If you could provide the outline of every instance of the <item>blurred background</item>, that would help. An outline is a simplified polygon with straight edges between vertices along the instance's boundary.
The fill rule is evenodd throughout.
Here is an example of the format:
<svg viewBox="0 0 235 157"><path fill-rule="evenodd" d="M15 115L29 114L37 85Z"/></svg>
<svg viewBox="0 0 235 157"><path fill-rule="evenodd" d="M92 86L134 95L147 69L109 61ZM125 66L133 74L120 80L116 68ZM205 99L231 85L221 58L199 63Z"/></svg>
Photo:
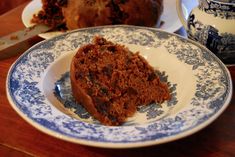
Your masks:
<svg viewBox="0 0 235 157"><path fill-rule="evenodd" d="M1 15L14 8L21 4L25 3L25 2L29 0L0 0L0 15Z"/></svg>

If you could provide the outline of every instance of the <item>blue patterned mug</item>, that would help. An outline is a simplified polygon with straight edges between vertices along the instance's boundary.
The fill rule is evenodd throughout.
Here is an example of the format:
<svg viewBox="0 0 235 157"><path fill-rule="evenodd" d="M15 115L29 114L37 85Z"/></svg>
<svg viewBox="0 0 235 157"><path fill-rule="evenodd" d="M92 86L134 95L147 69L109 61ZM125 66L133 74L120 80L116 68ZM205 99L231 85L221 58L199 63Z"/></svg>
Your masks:
<svg viewBox="0 0 235 157"><path fill-rule="evenodd" d="M181 0L177 0L177 11L180 19L183 25L187 32L188 38L192 39L204 45L214 53L226 64L235 64L235 0L199 0L199 5L191 11L187 20L183 17L182 9Z"/></svg>

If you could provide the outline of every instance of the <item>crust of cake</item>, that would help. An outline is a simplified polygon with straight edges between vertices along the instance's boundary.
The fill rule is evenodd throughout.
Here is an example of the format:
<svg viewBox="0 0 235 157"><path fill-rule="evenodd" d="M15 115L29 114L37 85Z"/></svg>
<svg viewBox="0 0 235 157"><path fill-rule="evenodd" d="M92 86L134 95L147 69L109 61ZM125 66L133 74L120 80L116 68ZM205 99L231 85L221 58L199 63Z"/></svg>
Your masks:
<svg viewBox="0 0 235 157"><path fill-rule="evenodd" d="M62 8L63 14L65 18L66 24L69 29L73 29L87 27L104 25L119 24L141 25L142 26L152 26L156 25L158 21L163 10L163 0L126 0L122 2L117 1L105 0L98 0L91 2L86 0L82 1L74 0L69 0L67 6Z"/></svg>
<svg viewBox="0 0 235 157"><path fill-rule="evenodd" d="M101 122L102 122L107 125L113 125L111 121L104 116L103 116L97 111L95 106L93 102L91 97L86 93L82 87L78 84L76 79L75 78L75 63L74 65L75 58L73 58L71 63L70 70L70 74L71 86L74 99L84 106L86 110L96 119Z"/></svg>

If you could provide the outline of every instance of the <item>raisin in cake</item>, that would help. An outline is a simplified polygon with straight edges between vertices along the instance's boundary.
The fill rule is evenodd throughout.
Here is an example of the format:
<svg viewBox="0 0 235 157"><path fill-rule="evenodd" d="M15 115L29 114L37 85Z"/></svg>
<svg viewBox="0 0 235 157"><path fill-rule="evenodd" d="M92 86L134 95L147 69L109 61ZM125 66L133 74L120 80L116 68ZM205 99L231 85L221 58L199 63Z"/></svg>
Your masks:
<svg viewBox="0 0 235 157"><path fill-rule="evenodd" d="M148 64L146 60L137 53L133 53L124 46L112 43L101 37L95 37L93 43L82 46L73 58L71 64L70 74L73 97L85 107L88 112L102 123L106 125L119 125L126 121L125 120L136 112L137 106L142 105L147 105L154 102L162 103L164 101L170 98L169 90L165 83L160 82L159 78L153 68Z"/></svg>

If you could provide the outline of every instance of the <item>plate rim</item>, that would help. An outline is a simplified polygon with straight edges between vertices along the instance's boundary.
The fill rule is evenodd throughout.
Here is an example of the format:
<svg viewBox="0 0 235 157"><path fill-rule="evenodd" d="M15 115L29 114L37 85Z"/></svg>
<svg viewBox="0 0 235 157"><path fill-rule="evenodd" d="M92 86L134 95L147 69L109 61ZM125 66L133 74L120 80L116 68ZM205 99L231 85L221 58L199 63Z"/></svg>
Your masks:
<svg viewBox="0 0 235 157"><path fill-rule="evenodd" d="M70 142L78 144L83 144L83 145L99 147L106 148L135 148L161 144L177 140L191 135L199 131L207 126L217 119L225 110L228 106L232 98L233 85L232 84L231 75L229 71L225 65L209 50L195 41L188 39L176 34L164 31L159 29L139 26L119 25L108 25L106 26L101 26L85 28L77 30L74 30L52 38L51 39L42 41L36 44L23 53L11 66L8 71L7 75L6 84L7 97L9 101L10 104L17 113L26 121L31 125L42 132L53 137ZM176 36L201 48L205 50L211 54L216 60L219 64L221 68L225 70L227 75L228 75L230 88L229 89L227 99L219 110L208 119L202 123L188 130L186 130L175 135L169 136L156 140L141 141L135 142L126 143L120 142L114 143L107 141L108 142L100 141L90 141L82 139L72 137L62 134L61 134L43 126L35 121L29 117L18 108L15 103L10 94L9 89L9 83L10 78L13 68L16 64L18 62L26 55L30 53L33 48L39 45L41 45L45 43L61 36L66 36L67 34L71 34L78 31L81 31L93 29L111 28L114 27L119 27L123 28L123 27L143 29L152 30L169 34Z"/></svg>

